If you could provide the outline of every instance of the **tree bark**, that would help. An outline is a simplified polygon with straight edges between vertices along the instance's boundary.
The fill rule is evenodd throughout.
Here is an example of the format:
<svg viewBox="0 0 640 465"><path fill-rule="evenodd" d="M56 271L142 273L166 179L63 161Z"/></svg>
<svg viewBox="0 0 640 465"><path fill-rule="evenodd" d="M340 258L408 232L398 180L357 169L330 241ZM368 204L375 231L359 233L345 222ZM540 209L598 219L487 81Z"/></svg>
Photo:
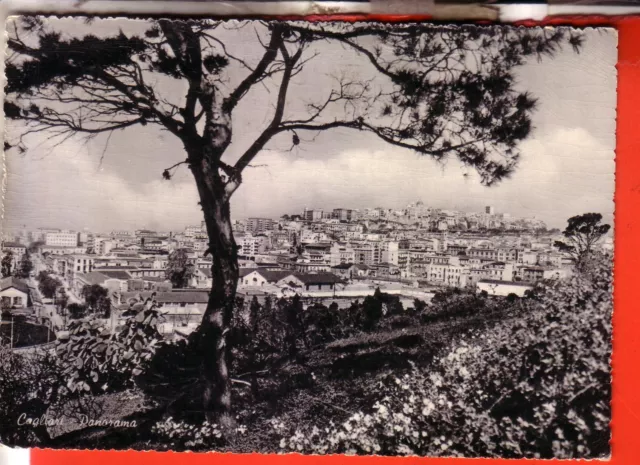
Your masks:
<svg viewBox="0 0 640 465"><path fill-rule="evenodd" d="M237 258L237 248L233 235L229 203L230 195L227 189L230 179L220 172L220 159L231 139L231 125L230 116L219 110L219 104L211 93L207 98L200 97L205 101L206 124L201 138L193 138L190 143L185 143L189 157L189 165L196 182L202 208L209 241L209 252L212 258L212 286L206 310L200 327L196 336L202 362L202 375L204 383L203 401L205 413L209 421L216 421L228 430L235 425L231 412L231 386L228 368L228 350L226 339L235 305L236 288L239 277Z"/></svg>
<svg viewBox="0 0 640 465"><path fill-rule="evenodd" d="M232 230L229 202L224 193L224 184L217 172L211 172L205 160L201 166L191 166L197 184L209 239L209 251L212 257L212 286L206 310L199 331L199 348L201 352L204 387L203 399L205 412L209 421L216 421L225 427L233 427L234 421L231 412L231 389L228 367L228 350L226 339L235 305L236 288L239 277L237 258L237 249Z"/></svg>
<svg viewBox="0 0 640 465"><path fill-rule="evenodd" d="M257 370L256 341L258 337L259 313L261 309L255 296L249 306L250 324L250 337L253 339L249 342L250 346L249 358L250 376L251 391L254 401L258 400L259 391L258 387Z"/></svg>

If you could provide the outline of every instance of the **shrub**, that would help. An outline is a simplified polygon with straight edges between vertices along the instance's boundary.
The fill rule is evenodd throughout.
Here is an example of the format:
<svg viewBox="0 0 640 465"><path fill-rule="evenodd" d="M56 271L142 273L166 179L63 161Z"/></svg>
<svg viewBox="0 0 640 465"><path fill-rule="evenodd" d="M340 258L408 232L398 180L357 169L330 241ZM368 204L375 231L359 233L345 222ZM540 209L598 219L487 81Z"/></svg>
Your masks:
<svg viewBox="0 0 640 465"><path fill-rule="evenodd" d="M158 422L152 426L151 431L154 445L159 444L164 448L171 450L210 450L222 447L228 442L225 439L223 429L218 425L207 421L197 424L174 420L172 416L162 421ZM241 425L236 428L235 432L241 434L246 433L246 427Z"/></svg>
<svg viewBox="0 0 640 465"><path fill-rule="evenodd" d="M510 294L507 298L495 297L489 297L486 292L476 294L475 292L453 288L435 293L429 305L421 305L420 319L423 323L427 323L456 318L465 318L475 316L479 316L488 317L494 315L499 315L502 317L518 314L522 308L518 303L519 300L515 294Z"/></svg>
<svg viewBox="0 0 640 465"><path fill-rule="evenodd" d="M428 306L426 302L416 298L415 300L414 298L414 311L417 313L423 312Z"/></svg>
<svg viewBox="0 0 640 465"><path fill-rule="evenodd" d="M87 311L87 307L84 305L76 303L72 303L67 306L67 310L71 319L80 319L86 316Z"/></svg>
<svg viewBox="0 0 640 465"><path fill-rule="evenodd" d="M407 328L411 327L415 325L415 319L408 315L391 315L385 319L385 326L391 330L396 329Z"/></svg>
<svg viewBox="0 0 640 465"><path fill-rule="evenodd" d="M62 373L67 381L66 387L70 394L80 395L119 391L133 386L133 379L141 373L141 364L151 358L161 337L157 329L158 320L162 318L158 311L156 303L151 297L144 302L132 303L130 314L121 330L113 333L99 320L79 320L71 322L69 326L70 338L65 342L58 342L57 352L61 365Z"/></svg>
<svg viewBox="0 0 640 465"><path fill-rule="evenodd" d="M381 292L378 288L374 294L374 299L381 301L383 305L383 315L386 317L398 315L406 315L407 312L405 310L399 296L385 293Z"/></svg>
<svg viewBox="0 0 640 465"><path fill-rule="evenodd" d="M509 293L506 298L506 300L510 303L512 303L518 300L518 295L514 293Z"/></svg>
<svg viewBox="0 0 640 465"><path fill-rule="evenodd" d="M212 449L220 446L224 444L221 428L217 424L213 424L206 421L198 425L192 424L182 421L177 421L170 417L165 420L158 422L151 427L151 434L154 440L154 444L160 444L165 448L169 450L185 450Z"/></svg>
<svg viewBox="0 0 640 465"><path fill-rule="evenodd" d="M304 324L307 329L307 334L311 345L315 345L335 340L343 337L344 326L340 324L342 322L341 313L337 306L327 307L321 304L316 304L307 308L304 314Z"/></svg>
<svg viewBox="0 0 640 465"><path fill-rule="evenodd" d="M62 282L45 271L41 271L36 278L39 282L38 287L39 290L45 298L54 298L57 290L62 286Z"/></svg>
<svg viewBox="0 0 640 465"><path fill-rule="evenodd" d="M356 413L340 426L331 423L289 432L280 442L281 449L314 453L347 453L393 455L533 457L550 458L593 458L609 454L610 388L610 359L612 295L611 260L606 257L598 263L596 272L542 285L536 289L537 300L526 299L527 306L521 317L501 321L488 331L471 330L457 340L435 360L428 370L416 369L402 378L392 377L380 388L377 402L365 413Z"/></svg>
<svg viewBox="0 0 640 465"><path fill-rule="evenodd" d="M335 302L328 307L321 304L316 304L308 307L304 314L304 323L311 346L330 342L348 337L359 331L361 327L360 318L353 318L354 314L350 314L350 309L340 309ZM355 308L351 310L354 313L361 313L358 303Z"/></svg>
<svg viewBox="0 0 640 465"><path fill-rule="evenodd" d="M46 425L37 425L25 424L26 418L40 419L45 415L50 404L56 401L62 381L57 369L55 357L47 351L36 351L29 354L16 354L6 347L0 345L0 444L7 444L15 446L32 446L45 443L49 438Z"/></svg>
<svg viewBox="0 0 640 465"><path fill-rule="evenodd" d="M367 331L375 328L379 321L383 316L383 303L379 296L380 292L378 288L373 296L366 296L362 305L363 322L362 329Z"/></svg>
<svg viewBox="0 0 640 465"><path fill-rule="evenodd" d="M151 358L143 362L141 374L135 378L136 384L149 397L155 399L164 399L173 401L183 395L191 397L193 393L189 388L196 388L194 382L200 374L201 362L193 348L184 339L173 343L164 342L159 345Z"/></svg>

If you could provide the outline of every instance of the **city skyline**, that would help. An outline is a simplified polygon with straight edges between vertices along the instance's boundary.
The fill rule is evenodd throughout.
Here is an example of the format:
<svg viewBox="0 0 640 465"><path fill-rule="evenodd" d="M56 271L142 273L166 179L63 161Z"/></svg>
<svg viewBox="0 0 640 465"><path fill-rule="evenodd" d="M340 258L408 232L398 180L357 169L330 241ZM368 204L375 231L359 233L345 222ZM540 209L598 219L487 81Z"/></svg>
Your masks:
<svg viewBox="0 0 640 465"><path fill-rule="evenodd" d="M348 207L350 206L334 207L305 207L301 212L287 212L276 217L258 216L254 216L243 218L233 218L232 221L237 222L246 222L251 219L269 219L277 221L286 215L291 217L297 215L302 217L306 210L322 211L326 213L331 213L337 210L345 210L361 212L381 209L380 210L395 212L401 212L414 205L419 203L423 204L425 208L446 213L460 213L464 215L485 215L508 218L512 220L524 219L529 220L539 220L535 217L531 217L515 216L497 211L489 213L485 210L494 206L485 206L481 209L477 211L446 209L436 207L426 204L423 201L419 200L407 205L403 208L391 208L383 206L367 207L360 209ZM105 230L97 231L87 227L79 228L70 228L63 225L57 226L48 224L44 225L37 225L31 228L25 227L18 227L15 229L6 229L2 232L6 234L16 234L25 231L70 231L80 233L89 233L109 235L114 232L121 231L126 231L131 232L143 230L151 230L157 232L178 232L188 228L195 227L204 226L204 221L185 224L174 229L156 229L144 226L132 229L120 228L114 228L110 230ZM366 220L370 221L370 218L363 218L353 222Z"/></svg>
<svg viewBox="0 0 640 465"><path fill-rule="evenodd" d="M304 207L299 211L288 211L275 216L255 215L238 218L232 217L232 221L246 221L252 218L266 218L277 220L285 216L303 215L305 210L318 210L326 212L343 209L361 212L378 209L395 212L403 211L415 204L422 204L428 209L446 213L448 212L466 215L472 215L476 214L518 219L541 220L549 229L561 229L565 225L550 225L535 216L522 216L496 210L494 205L485 205L475 210L468 208L444 208L426 203L422 200L415 200L405 205L397 207L390 207L386 205L366 206L359 209L346 204L331 206L323 206L315 203ZM174 232L204 222L195 218L192 222L179 225L172 229L153 227L145 224L137 225L132 228L118 227L117 225L111 229L95 230L87 226L79 228L71 228L63 222L58 224L36 224L32 226L18 225L12 228L8 227L3 228L0 233L13 234L26 230L43 230L47 229L66 230L81 232L90 232L102 234L108 234L117 230L131 231L148 229L166 232ZM487 208L492 208L493 213L488 213Z"/></svg>

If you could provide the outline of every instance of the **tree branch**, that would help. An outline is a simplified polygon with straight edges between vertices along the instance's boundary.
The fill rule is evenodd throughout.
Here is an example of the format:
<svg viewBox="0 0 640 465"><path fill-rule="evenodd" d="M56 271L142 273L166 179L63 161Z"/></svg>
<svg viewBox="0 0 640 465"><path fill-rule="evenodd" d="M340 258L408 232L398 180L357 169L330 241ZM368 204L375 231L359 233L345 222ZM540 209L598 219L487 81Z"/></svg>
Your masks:
<svg viewBox="0 0 640 465"><path fill-rule="evenodd" d="M302 54L305 44L301 44L294 55L290 56L285 44L281 42L279 46L280 53L284 56L285 67L279 89L275 112L271 122L254 142L240 158L233 167L236 175L232 180L232 184L230 185L228 195L230 195L238 188L241 181L241 173L271 138L279 132L279 127L282 121L286 104L287 94L293 71Z"/></svg>
<svg viewBox="0 0 640 465"><path fill-rule="evenodd" d="M159 24L179 64L181 71L187 78L189 86L185 100L185 106L181 113L185 120L185 124L189 126L192 131L195 130L196 117L195 112L196 105L201 88L202 78L202 56L199 35L195 33L187 23L180 21L160 20Z"/></svg>
<svg viewBox="0 0 640 465"><path fill-rule="evenodd" d="M278 128L278 132L293 130L300 130L321 131L340 127L372 132L387 143L400 147L416 151L423 154L434 155L438 155L464 147L481 141L481 139L472 140L445 148L430 150L424 145L414 145L393 137L393 131L389 128L380 128L367 123L362 119L348 121L335 121L326 123L310 124L285 122Z"/></svg>
<svg viewBox="0 0 640 465"><path fill-rule="evenodd" d="M282 28L277 25L273 26L270 43L266 47L266 51L260 61L255 68L238 86L225 100L224 108L227 112L231 112L236 106L240 100L256 82L260 80L270 64L275 60L280 46L283 42L282 37Z"/></svg>

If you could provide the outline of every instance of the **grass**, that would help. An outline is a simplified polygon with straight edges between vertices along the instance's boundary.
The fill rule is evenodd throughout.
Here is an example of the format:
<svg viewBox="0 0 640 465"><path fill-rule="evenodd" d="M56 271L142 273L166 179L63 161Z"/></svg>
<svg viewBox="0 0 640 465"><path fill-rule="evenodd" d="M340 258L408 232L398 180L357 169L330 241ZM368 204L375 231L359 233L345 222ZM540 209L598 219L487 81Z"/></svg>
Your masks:
<svg viewBox="0 0 640 465"><path fill-rule="evenodd" d="M82 430L87 426L81 424L82 416L86 415L88 419L113 420L121 419L146 410L144 393L135 391L124 391L126 392L110 393L95 397L86 399L80 407L77 402L69 402L62 406L56 409L51 409L47 414L50 418L61 419L63 424L49 427L49 435L54 439L60 436Z"/></svg>
<svg viewBox="0 0 640 465"><path fill-rule="evenodd" d="M493 314L489 317L480 315L439 320L403 328L393 328L388 321L378 330L349 337L303 351L296 362L288 362L279 368L278 373L259 379L259 398L254 400L248 386L234 384L233 398L239 423L249 427L246 435L233 437L223 451L230 452L277 452L279 439L270 420L276 418L289 425L317 423L323 418L329 418L338 424L356 412L368 410L375 401L375 390L383 379L390 374L401 376L414 364L428 366L434 357L455 336L468 329L491 325L505 316ZM70 441L63 442L65 447L96 447L97 443L110 447L124 447L141 450L166 449L166 445L153 443L145 434L142 427L139 431L103 431L97 437L94 429L86 434L76 431ZM125 398L120 393L103 396L98 399L104 410L103 419L137 416L151 422L162 417L163 411L148 411L143 397Z"/></svg>
<svg viewBox="0 0 640 465"><path fill-rule="evenodd" d="M277 453L279 440L271 422L274 417L289 425L301 425L313 423L322 423L321 418L328 418L339 424L358 411L368 411L377 399L374 391L382 380L389 375L401 376L410 369L411 363L427 366L442 347L446 347L453 336L473 327L496 324L497 316L490 319L476 316L435 322L415 327L399 329L384 329L339 340L314 349L307 357L307 370L315 379L313 383L288 390L273 398L250 404L250 398L245 394L236 405L249 406L240 409L240 422L250 426L251 437L237 438L223 451L248 453L256 451Z"/></svg>

